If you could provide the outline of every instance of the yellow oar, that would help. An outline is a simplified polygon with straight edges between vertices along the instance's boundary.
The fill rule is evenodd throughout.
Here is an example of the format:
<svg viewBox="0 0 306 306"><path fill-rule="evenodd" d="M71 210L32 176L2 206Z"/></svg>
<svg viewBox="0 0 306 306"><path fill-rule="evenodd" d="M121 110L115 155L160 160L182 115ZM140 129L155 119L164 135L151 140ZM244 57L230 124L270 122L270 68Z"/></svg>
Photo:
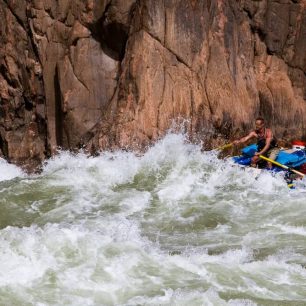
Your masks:
<svg viewBox="0 0 306 306"><path fill-rule="evenodd" d="M232 145L233 147L233 143L229 143L231 144L227 144L217 148L214 150L223 150L231 147Z"/></svg>
<svg viewBox="0 0 306 306"><path fill-rule="evenodd" d="M303 173L291 168L287 166L277 162L273 160L262 155L259 155L259 157L278 166L287 170L292 171L292 172L297 174L303 177L306 175L304 174Z"/></svg>

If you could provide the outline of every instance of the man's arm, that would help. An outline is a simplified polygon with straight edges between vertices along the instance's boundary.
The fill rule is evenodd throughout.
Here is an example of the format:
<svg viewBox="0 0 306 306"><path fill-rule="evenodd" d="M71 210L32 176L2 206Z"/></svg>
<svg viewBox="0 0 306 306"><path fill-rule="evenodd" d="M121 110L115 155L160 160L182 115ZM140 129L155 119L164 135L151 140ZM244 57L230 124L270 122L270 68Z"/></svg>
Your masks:
<svg viewBox="0 0 306 306"><path fill-rule="evenodd" d="M251 132L246 136L238 140L236 140L232 143L235 145L241 143L243 143L254 137L256 137L256 133L253 131Z"/></svg>

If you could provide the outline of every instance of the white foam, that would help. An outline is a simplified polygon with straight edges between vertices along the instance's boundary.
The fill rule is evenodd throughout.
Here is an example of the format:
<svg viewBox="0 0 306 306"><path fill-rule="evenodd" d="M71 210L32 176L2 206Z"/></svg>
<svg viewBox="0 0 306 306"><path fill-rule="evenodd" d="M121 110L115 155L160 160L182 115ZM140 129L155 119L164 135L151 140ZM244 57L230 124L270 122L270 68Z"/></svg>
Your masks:
<svg viewBox="0 0 306 306"><path fill-rule="evenodd" d="M10 164L6 161L4 159L0 158L0 181L10 180L15 178L18 177L22 177L25 175L23 171L18 167L12 164Z"/></svg>
<svg viewBox="0 0 306 306"><path fill-rule="evenodd" d="M259 298L267 301L275 300L301 301L306 293L304 287L306 276L301 263L306 262L302 240L306 232L303 224L306 207L305 195L298 190L290 191L281 177L265 171L254 175L234 164L230 159L219 160L215 152L202 152L200 147L188 143L184 135L169 134L140 156L129 152L101 152L100 156L90 157L83 153L75 154L63 152L46 162L42 173L21 179L21 184L11 184L5 192L10 193L9 201L20 196L20 201L14 202L19 214L15 216L13 206L3 200L2 212L15 217L10 221L17 225L0 230L0 254L3 259L0 263L0 284L7 287L7 293L37 304L112 305L185 305L189 304L212 305L256 305L249 297ZM24 217L29 227L18 227L20 211L24 213ZM227 301L222 297L234 295L238 298ZM291 251L277 252L286 247L291 247ZM297 219L299 226L291 221Z"/></svg>
<svg viewBox="0 0 306 306"><path fill-rule="evenodd" d="M169 288L164 290L164 294L153 297L144 296L140 296L133 298L128 301L128 305L175 305L179 306L192 305L199 305L212 306L217 305L224 306L228 305L226 301L219 297L218 293L212 288L204 291L197 290L179 289L174 290ZM256 304L239 304L246 306L252 306ZM238 304L230 304L233 305L240 305Z"/></svg>
<svg viewBox="0 0 306 306"><path fill-rule="evenodd" d="M11 285L16 285L31 286L32 282L41 277L46 273L47 269L54 267L55 262L52 256L40 241L39 237L42 232L35 227L21 230L16 228L9 227L1 231L0 240L1 247L0 250L1 254L0 271L0 283L1 287Z"/></svg>
<svg viewBox="0 0 306 306"><path fill-rule="evenodd" d="M287 234L293 234L295 235L306 236L306 228L303 226L297 226L283 225L277 224L273 226L276 228L278 228L283 232Z"/></svg>

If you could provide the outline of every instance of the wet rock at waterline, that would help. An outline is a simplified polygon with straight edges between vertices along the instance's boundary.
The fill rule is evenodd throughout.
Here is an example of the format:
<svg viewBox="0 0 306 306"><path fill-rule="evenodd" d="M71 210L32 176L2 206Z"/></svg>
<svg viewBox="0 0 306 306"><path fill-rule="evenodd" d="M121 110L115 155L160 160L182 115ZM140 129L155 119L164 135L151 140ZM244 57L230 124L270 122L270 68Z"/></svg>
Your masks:
<svg viewBox="0 0 306 306"><path fill-rule="evenodd" d="M305 138L306 102L306 13L304 1L248 1L190 1L108 0L22 1L0 0L0 16L2 21L0 27L0 155L12 162L34 168L59 147L70 149L84 147L91 152L107 148L121 148L142 149L162 136L175 122L183 125L193 141L203 140L206 146L243 134L251 128L255 116L264 116L280 138Z"/></svg>

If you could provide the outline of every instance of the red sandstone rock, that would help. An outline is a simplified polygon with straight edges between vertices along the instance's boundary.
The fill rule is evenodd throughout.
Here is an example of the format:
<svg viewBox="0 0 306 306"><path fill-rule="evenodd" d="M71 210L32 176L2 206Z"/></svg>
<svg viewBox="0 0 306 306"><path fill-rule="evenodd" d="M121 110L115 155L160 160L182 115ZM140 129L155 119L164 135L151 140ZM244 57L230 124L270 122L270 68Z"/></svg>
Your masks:
<svg viewBox="0 0 306 306"><path fill-rule="evenodd" d="M142 149L164 135L174 122L179 123L195 142L201 140L208 146L245 133L252 127L254 118L259 115L264 116L279 138L305 138L306 112L306 1L262 1L249 0L235 1L215 0L211 1L119 0L75 0L49 1L0 0L0 112L0 153L9 160L30 169L37 166L60 146L65 149L74 149L85 145L91 152L106 148L121 148Z"/></svg>

